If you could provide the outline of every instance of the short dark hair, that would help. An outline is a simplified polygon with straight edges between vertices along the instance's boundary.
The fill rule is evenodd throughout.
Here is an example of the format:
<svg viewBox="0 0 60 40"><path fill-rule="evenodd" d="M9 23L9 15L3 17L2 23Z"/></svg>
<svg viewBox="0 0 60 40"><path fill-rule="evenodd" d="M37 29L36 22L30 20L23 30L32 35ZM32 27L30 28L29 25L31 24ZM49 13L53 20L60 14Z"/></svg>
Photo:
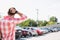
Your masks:
<svg viewBox="0 0 60 40"><path fill-rule="evenodd" d="M16 13L11 13L12 10L10 10L11 8L8 10L8 15L15 15L17 13L15 12ZM14 6L13 9L15 9Z"/></svg>

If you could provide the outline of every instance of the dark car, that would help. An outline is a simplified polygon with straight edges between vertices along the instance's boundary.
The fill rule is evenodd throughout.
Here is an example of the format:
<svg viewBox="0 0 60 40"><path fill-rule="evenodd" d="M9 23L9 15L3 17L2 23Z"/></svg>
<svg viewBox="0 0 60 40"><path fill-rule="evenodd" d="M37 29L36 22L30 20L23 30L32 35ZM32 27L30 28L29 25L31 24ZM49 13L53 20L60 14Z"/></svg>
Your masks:
<svg viewBox="0 0 60 40"><path fill-rule="evenodd" d="M28 30L23 29L22 31L21 29L22 33L22 37L28 37L29 35L29 34Z"/></svg>
<svg viewBox="0 0 60 40"><path fill-rule="evenodd" d="M51 29L47 28L42 28L48 31L49 32L53 32Z"/></svg>
<svg viewBox="0 0 60 40"><path fill-rule="evenodd" d="M29 33L28 30L26 30L18 26L16 28L17 31L16 31L16 35L18 35L18 37L26 37L29 36ZM19 33L21 33L19 34ZM20 36L19 35L20 35Z"/></svg>
<svg viewBox="0 0 60 40"><path fill-rule="evenodd" d="M18 29L17 31L16 29L15 36L16 40L17 38L21 38L22 32L22 31Z"/></svg>
<svg viewBox="0 0 60 40"><path fill-rule="evenodd" d="M50 27L49 29L53 31L51 32L58 32L58 29L55 27Z"/></svg>

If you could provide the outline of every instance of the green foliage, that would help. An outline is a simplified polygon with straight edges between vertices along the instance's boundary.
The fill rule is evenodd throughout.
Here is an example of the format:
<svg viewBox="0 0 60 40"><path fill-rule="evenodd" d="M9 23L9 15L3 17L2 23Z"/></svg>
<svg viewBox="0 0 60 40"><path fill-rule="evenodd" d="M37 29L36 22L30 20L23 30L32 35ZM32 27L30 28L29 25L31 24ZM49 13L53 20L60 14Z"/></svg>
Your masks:
<svg viewBox="0 0 60 40"><path fill-rule="evenodd" d="M45 20L43 21L39 21L38 24L40 26L46 26L47 23L49 23Z"/></svg>
<svg viewBox="0 0 60 40"><path fill-rule="evenodd" d="M29 25L30 26L37 26L37 24L34 20L30 20Z"/></svg>
<svg viewBox="0 0 60 40"><path fill-rule="evenodd" d="M44 21L38 21L38 26L42 26L43 22Z"/></svg>
<svg viewBox="0 0 60 40"><path fill-rule="evenodd" d="M29 26L30 19L27 20L17 25L20 26Z"/></svg>
<svg viewBox="0 0 60 40"><path fill-rule="evenodd" d="M56 23L57 22L49 21L47 25L52 25Z"/></svg>
<svg viewBox="0 0 60 40"><path fill-rule="evenodd" d="M48 23L45 19L43 22L43 26L46 26L47 22Z"/></svg>
<svg viewBox="0 0 60 40"><path fill-rule="evenodd" d="M57 18L53 16L49 18L51 19L49 21L43 20L45 21L39 21L38 19L38 25L36 21L29 19L19 24L18 25L18 26L25 27L29 27L34 26L32 27L41 26L52 25L56 23L57 23Z"/></svg>
<svg viewBox="0 0 60 40"><path fill-rule="evenodd" d="M17 25L20 26L25 27L32 26L36 26L37 25L35 21L30 19L29 19Z"/></svg>
<svg viewBox="0 0 60 40"><path fill-rule="evenodd" d="M50 16L50 21L57 22L57 18L53 16L51 18Z"/></svg>
<svg viewBox="0 0 60 40"><path fill-rule="evenodd" d="M57 23L58 19L56 17L52 16L51 18L50 16L50 22L49 20L47 25L52 25L56 23Z"/></svg>

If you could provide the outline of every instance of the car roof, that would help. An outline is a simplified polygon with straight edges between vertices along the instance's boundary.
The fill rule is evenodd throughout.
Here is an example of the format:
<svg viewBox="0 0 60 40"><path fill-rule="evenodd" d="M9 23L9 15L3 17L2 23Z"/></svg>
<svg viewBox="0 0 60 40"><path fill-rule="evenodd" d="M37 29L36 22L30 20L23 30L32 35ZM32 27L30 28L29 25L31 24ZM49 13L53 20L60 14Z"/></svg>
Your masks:
<svg viewBox="0 0 60 40"><path fill-rule="evenodd" d="M17 26L15 27L16 31L18 29L23 29L21 27Z"/></svg>

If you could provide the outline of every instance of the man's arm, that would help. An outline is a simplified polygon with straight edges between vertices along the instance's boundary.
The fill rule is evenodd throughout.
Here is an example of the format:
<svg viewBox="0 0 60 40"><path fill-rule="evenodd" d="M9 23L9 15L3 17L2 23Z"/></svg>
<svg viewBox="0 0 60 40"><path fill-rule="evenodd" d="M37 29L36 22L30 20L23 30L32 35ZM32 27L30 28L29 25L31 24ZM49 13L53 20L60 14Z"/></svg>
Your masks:
<svg viewBox="0 0 60 40"><path fill-rule="evenodd" d="M18 19L23 20L27 18L28 17L23 14L19 12L16 13L21 17Z"/></svg>
<svg viewBox="0 0 60 40"><path fill-rule="evenodd" d="M19 12L16 13L21 17L23 16L23 14Z"/></svg>
<svg viewBox="0 0 60 40"><path fill-rule="evenodd" d="M16 18L16 20L17 24L22 22L26 20L27 18L28 17L23 14L19 12L16 13L20 16L20 18Z"/></svg>

